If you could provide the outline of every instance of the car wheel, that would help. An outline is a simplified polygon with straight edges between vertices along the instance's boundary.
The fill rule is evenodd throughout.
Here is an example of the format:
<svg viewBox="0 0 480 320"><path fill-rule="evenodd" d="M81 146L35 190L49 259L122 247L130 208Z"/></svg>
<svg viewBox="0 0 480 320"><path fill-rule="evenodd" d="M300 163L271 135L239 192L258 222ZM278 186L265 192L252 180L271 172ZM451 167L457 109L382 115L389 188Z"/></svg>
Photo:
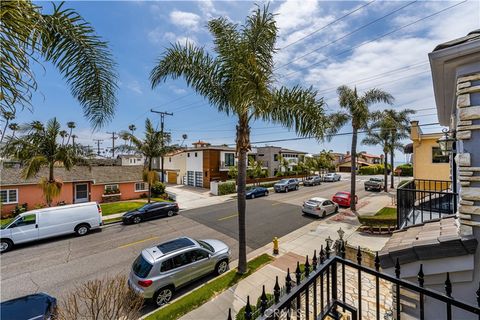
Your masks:
<svg viewBox="0 0 480 320"><path fill-rule="evenodd" d="M255 195L253 193L251 196L251 199L254 199L255 197Z"/></svg>
<svg viewBox="0 0 480 320"><path fill-rule="evenodd" d="M153 300L155 304L155 305L159 307L164 305L171 301L173 294L173 289L170 287L166 287L157 291L154 295Z"/></svg>
<svg viewBox="0 0 480 320"><path fill-rule="evenodd" d="M286 194L287 193L289 192L289 188L287 186L285 189Z"/></svg>
<svg viewBox="0 0 480 320"><path fill-rule="evenodd" d="M167 213L168 218L169 217L172 217L175 213L171 210L170 209Z"/></svg>
<svg viewBox="0 0 480 320"><path fill-rule="evenodd" d="M337 207L336 205L335 208L334 213L337 213L339 209L338 205Z"/></svg>
<svg viewBox="0 0 480 320"><path fill-rule="evenodd" d="M323 211L322 214L322 218L325 218L326 216L326 211Z"/></svg>
<svg viewBox="0 0 480 320"><path fill-rule="evenodd" d="M78 235L76 236L83 236L87 234L88 234L90 228L89 226L85 224L80 224L82 225L78 225L75 229L75 233Z"/></svg>
<svg viewBox="0 0 480 320"><path fill-rule="evenodd" d="M140 216L135 216L133 219L133 223L136 224L140 223L142 220Z"/></svg>
<svg viewBox="0 0 480 320"><path fill-rule="evenodd" d="M269 194L269 192L267 191L265 191L264 196L268 196Z"/></svg>
<svg viewBox="0 0 480 320"><path fill-rule="evenodd" d="M216 264L216 266L215 271L217 275L220 275L224 273L228 270L228 262L227 260L223 260Z"/></svg>
<svg viewBox="0 0 480 320"><path fill-rule="evenodd" d="M295 187L295 190L298 190L299 188L299 186L297 184Z"/></svg>
<svg viewBox="0 0 480 320"><path fill-rule="evenodd" d="M13 242L7 239L4 239L0 240L0 253L6 252L10 250L13 246Z"/></svg>

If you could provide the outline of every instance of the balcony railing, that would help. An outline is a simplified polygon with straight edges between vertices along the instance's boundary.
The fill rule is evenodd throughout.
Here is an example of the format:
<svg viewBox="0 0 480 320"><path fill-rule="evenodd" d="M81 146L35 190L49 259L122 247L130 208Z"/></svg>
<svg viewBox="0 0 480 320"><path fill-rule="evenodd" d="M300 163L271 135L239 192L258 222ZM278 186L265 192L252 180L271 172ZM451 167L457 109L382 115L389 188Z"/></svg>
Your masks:
<svg viewBox="0 0 480 320"><path fill-rule="evenodd" d="M451 181L415 179L397 188L397 225L399 229L436 219L455 214L457 206L457 194L451 191Z"/></svg>
<svg viewBox="0 0 480 320"><path fill-rule="evenodd" d="M236 165L236 162L234 163L229 162L221 161L220 165L220 169L223 170L228 170Z"/></svg>
<svg viewBox="0 0 480 320"><path fill-rule="evenodd" d="M449 274L447 273L445 283L445 294L424 287L424 276L422 264L418 273L418 284L400 279L401 269L397 259L395 270L395 276L380 272L380 261L377 254L374 260L374 268L362 265L362 252L358 250L356 263L345 258L345 245L342 241L338 255L332 256L328 244L325 251L322 246L318 259L315 251L311 264L307 256L302 273L299 263L292 278L289 270L282 288L277 277L273 290L273 297L269 299L264 286L262 294L259 299L258 307L252 306L248 297L243 313L243 318L247 320L258 319L262 320L273 319L352 319L412 319L480 319L480 288L476 293L478 307L461 301L454 298ZM434 310L440 317L431 315L433 305ZM232 320L231 309L229 311L227 320Z"/></svg>

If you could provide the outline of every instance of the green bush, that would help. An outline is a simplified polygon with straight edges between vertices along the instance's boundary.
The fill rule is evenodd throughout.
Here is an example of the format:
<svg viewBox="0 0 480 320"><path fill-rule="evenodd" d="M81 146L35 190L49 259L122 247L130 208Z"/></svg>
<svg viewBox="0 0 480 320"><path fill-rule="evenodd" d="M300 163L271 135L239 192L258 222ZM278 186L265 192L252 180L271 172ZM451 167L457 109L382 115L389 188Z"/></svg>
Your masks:
<svg viewBox="0 0 480 320"><path fill-rule="evenodd" d="M405 164L397 166L395 170L400 169L401 169L400 177L401 176L413 176L413 165L411 164Z"/></svg>
<svg viewBox="0 0 480 320"><path fill-rule="evenodd" d="M220 183L218 186L218 194L221 195L225 195L233 193L237 192L236 191L236 186L235 182L226 182L224 183Z"/></svg>
<svg viewBox="0 0 480 320"><path fill-rule="evenodd" d="M235 320L245 320L245 306L240 309L235 317ZM268 308L274 304L274 298L273 294L267 293L266 292L267 302L267 308ZM261 308L261 298L260 296L257 300L257 301L256 305L251 305L252 312L252 316L255 312L255 311Z"/></svg>
<svg viewBox="0 0 480 320"><path fill-rule="evenodd" d="M151 187L151 193L156 196L159 195L157 196L164 194L165 192L165 184L161 182L155 182Z"/></svg>
<svg viewBox="0 0 480 320"><path fill-rule="evenodd" d="M364 175L372 175L383 174L384 172L384 165L382 164L374 164L376 165L365 166L360 168L359 170L359 174ZM387 168L390 173L390 171L391 165L387 165Z"/></svg>

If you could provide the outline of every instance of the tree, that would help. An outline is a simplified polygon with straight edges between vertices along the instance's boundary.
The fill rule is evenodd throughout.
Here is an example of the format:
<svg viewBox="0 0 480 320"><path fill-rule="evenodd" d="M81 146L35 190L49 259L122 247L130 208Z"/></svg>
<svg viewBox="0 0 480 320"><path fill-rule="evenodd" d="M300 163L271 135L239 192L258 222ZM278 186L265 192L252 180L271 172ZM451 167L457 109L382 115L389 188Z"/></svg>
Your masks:
<svg viewBox="0 0 480 320"><path fill-rule="evenodd" d="M242 274L247 271L246 254L246 227L245 222L246 210L245 191L246 185L247 153L250 149L250 122L257 120L263 120L281 124L296 131L298 135L321 139L328 124L323 108L324 104L323 99L317 99L314 89L304 89L297 86L290 88L274 86L274 55L276 51L275 45L278 31L274 17L267 7L261 9L257 7L241 27L222 17L208 21L208 27L214 41L213 54L190 43L173 45L165 51L151 72L150 78L153 89L169 78L176 79L182 76L190 86L220 112L236 116L237 120L236 133L236 148L238 156L238 181L237 196L239 236L239 255L238 272Z"/></svg>
<svg viewBox="0 0 480 320"><path fill-rule="evenodd" d="M62 139L62 146L65 142L65 138L68 136L69 136L66 130L61 130L59 133L59 135Z"/></svg>
<svg viewBox="0 0 480 320"><path fill-rule="evenodd" d="M47 122L46 127L37 121L22 126L20 131L26 133L18 137L12 137L8 142L4 150L5 154L13 157L22 161L23 165L22 175L24 179L32 178L37 175L42 167L48 167L48 177L42 177L40 183L46 203L50 207L54 198L60 194L62 186L62 182L55 179L54 171L55 165L60 164L68 171L77 163L84 163L82 153L75 150L72 146L58 143L57 140L60 135L60 124L55 117Z"/></svg>
<svg viewBox="0 0 480 320"><path fill-rule="evenodd" d="M375 103L383 102L388 104L392 104L394 99L393 96L386 92L375 88L366 91L363 95L359 96L356 88L352 89L345 85L343 85L337 88L337 93L339 97L339 105L343 110L333 115L332 118L340 127L350 122L352 126L351 160L351 194L352 198L355 198L356 190L356 164L357 142L358 131L362 129L366 129L369 121L371 118L369 106ZM350 207L352 211L356 211L356 205L355 201L351 201Z"/></svg>
<svg viewBox="0 0 480 320"><path fill-rule="evenodd" d="M67 121L67 126L70 130L69 131L68 138L66 144L69 144L70 138L74 139L72 137L72 132L73 130L76 126L75 122L71 121L69 121L68 123Z"/></svg>
<svg viewBox="0 0 480 320"><path fill-rule="evenodd" d="M263 176L264 172L264 171L262 167L262 163L261 161L257 161L253 158L250 158L249 160L248 167L248 171L247 175L251 178L256 180L257 181L256 184L258 184L258 178L260 178Z"/></svg>
<svg viewBox="0 0 480 320"><path fill-rule="evenodd" d="M289 170L289 164L288 160L283 157L284 156L279 155L278 158L280 172L288 172Z"/></svg>
<svg viewBox="0 0 480 320"><path fill-rule="evenodd" d="M369 128L367 132L367 136L362 140L362 143L368 145L381 146L384 156L385 161L384 166L384 191L388 193L388 185L387 183L388 177L387 156L390 150L390 138L391 132L389 128L385 126L387 121L384 120L383 123L379 121L378 126L373 126ZM375 129L380 128L379 131Z"/></svg>
<svg viewBox="0 0 480 320"><path fill-rule="evenodd" d="M401 141L409 137L410 119L410 115L415 114L415 111L411 109L406 109L399 111L392 109L388 109L384 111L384 115L388 122L387 127L388 125L391 132L389 144L390 146L391 175L391 188L394 188L394 158L395 150L403 150L404 146Z"/></svg>
<svg viewBox="0 0 480 320"><path fill-rule="evenodd" d="M5 124L3 129L1 133L0 142L0 143L3 142L6 130L11 120L15 119L15 114L12 112L7 111L3 111L2 114L3 119L4 117ZM1 98L0 100L1 102Z"/></svg>
<svg viewBox="0 0 480 320"><path fill-rule="evenodd" d="M333 165L334 158L332 149L327 151L328 150L323 149L320 153L318 157L320 169L332 169Z"/></svg>
<svg viewBox="0 0 480 320"><path fill-rule="evenodd" d="M135 132L137 128L136 127L134 124L132 124L128 126L128 128L130 131L132 136L134 136L134 132ZM131 147L131 143L130 141L130 145Z"/></svg>
<svg viewBox="0 0 480 320"><path fill-rule="evenodd" d="M1 83L2 91L0 95L1 107L2 112L8 111L15 114L17 106L30 107L32 93L37 87L35 76L31 66L32 63L40 63L39 58L52 63L60 72L70 87L71 94L80 102L84 115L95 128L103 125L113 117L116 105L117 77L115 71L116 66L106 42L101 40L91 25L87 22L73 9L63 9L63 3L57 4L53 3L53 9L51 13L45 13L43 7L27 1L3 1L1 7L2 32L0 34L0 45L2 58L1 71Z"/></svg>
<svg viewBox="0 0 480 320"><path fill-rule="evenodd" d="M12 132L12 137L15 137L15 132L19 130L19 125L16 123L10 123L8 126L8 127Z"/></svg>
<svg viewBox="0 0 480 320"><path fill-rule="evenodd" d="M131 133L126 131L119 132L119 136L123 139L129 140L132 146L121 145L116 148L118 150L132 151L143 155L146 160L143 175L143 181L147 182L148 186L148 203L151 203L151 185L158 181L158 175L156 171L152 169L153 158L158 158L173 150L172 147L166 146L170 141L170 136L161 132L156 130L148 117L145 122L145 136L143 140L136 137Z"/></svg>

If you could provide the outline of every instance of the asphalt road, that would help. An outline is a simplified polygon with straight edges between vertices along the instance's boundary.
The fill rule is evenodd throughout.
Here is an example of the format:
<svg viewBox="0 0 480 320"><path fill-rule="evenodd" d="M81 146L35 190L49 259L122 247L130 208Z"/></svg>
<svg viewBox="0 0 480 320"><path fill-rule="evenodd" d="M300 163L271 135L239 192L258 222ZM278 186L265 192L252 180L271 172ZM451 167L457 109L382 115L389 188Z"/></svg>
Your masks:
<svg viewBox="0 0 480 320"><path fill-rule="evenodd" d="M233 259L238 258L237 241L238 235L236 201L230 201L223 204L183 211L177 216L126 226L119 224L108 226L99 231L83 237L69 236L41 241L20 246L14 250L1 255L1 300L3 301L35 292L44 292L60 298L70 291L78 284L84 281L102 277L107 274L128 274L132 262L142 249L172 238L186 235L195 238L213 238L225 241L232 249ZM271 242L274 236L280 237L311 222L313 218L302 215L300 207L303 201L313 196L330 198L336 191L349 190L350 181L344 180L334 183L325 183L320 186L310 187L301 187L300 190L287 193L272 193L267 197L247 200L247 238L248 252ZM370 192L363 191L363 182L358 182L358 194L361 198Z"/></svg>

